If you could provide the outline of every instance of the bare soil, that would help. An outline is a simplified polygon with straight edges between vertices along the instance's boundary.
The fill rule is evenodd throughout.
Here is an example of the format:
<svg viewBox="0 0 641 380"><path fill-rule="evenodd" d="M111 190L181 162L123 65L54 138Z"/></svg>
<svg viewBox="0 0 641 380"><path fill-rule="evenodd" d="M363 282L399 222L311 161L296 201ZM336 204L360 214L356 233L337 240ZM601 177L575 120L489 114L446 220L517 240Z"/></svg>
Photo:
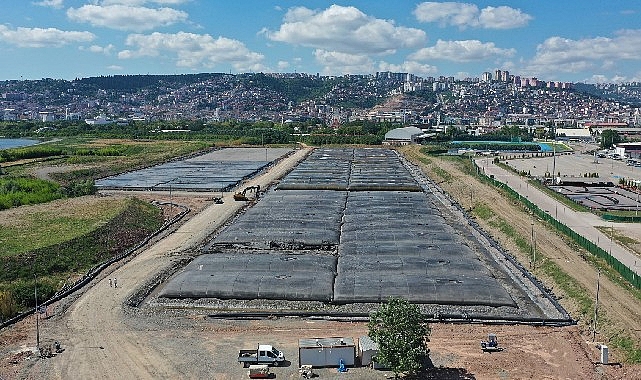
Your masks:
<svg viewBox="0 0 641 380"><path fill-rule="evenodd" d="M254 347L258 342L272 344L282 349L290 361L284 367L272 369L278 379L298 379L298 361L297 346L299 338L328 337L359 337L367 333L364 322L344 322L290 318L259 320L223 320L207 318L208 311L198 309L178 310L148 306L134 308L125 305L126 301L158 273L182 258L205 237L238 212L243 204L233 201L232 194L225 194L223 204L214 204L206 197L193 197L190 218L173 232L144 250L127 262L120 263L79 293L55 306L47 319L39 320L41 345L58 340L66 351L42 360L32 353L35 345L35 319L31 317L0 332L0 379L142 379L193 378L234 379L247 378L246 371L236 361L238 349ZM611 350L611 365L598 365L599 351L591 340L585 323L579 319L579 325L561 328L509 325L500 326L433 324L429 346L433 368L422 374L423 379L641 379L641 366L617 364L623 360L617 350ZM498 195L496 191L463 174L451 162L436 160L424 169L439 182L439 178L434 171L435 164L452 174L455 179L439 184L469 208L469 189L473 187L476 201L486 202L499 217L512 221L519 232L529 237L531 217L518 206ZM538 249L573 275L588 289L593 288L596 281L594 270L575 250L553 232L538 224ZM614 321L608 331L624 330L629 333L641 326L641 307L636 299L602 277L603 305L609 318ZM383 379L392 374L367 368L350 368L347 374L339 374L334 367L316 370L321 379ZM247 185L261 184L261 188L288 171L306 152L300 151L275 167L268 173L250 181ZM481 352L479 343L491 332L497 334L504 351L490 354ZM518 258L526 260L509 238L492 229L489 223L478 221ZM562 297L561 302L575 316L576 305ZM118 288L110 287L109 280L116 278ZM407 157L416 154L416 150L408 150ZM184 200L173 195L175 203Z"/></svg>

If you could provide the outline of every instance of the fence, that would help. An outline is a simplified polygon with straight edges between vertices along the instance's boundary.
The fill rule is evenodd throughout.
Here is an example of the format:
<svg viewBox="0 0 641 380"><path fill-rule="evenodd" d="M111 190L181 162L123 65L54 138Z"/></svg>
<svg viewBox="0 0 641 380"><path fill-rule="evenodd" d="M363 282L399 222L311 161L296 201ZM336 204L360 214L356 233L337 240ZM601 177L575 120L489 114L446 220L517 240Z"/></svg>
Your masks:
<svg viewBox="0 0 641 380"><path fill-rule="evenodd" d="M489 177L477 166L477 172L482 180L492 185L505 191L509 196L523 204L536 215L573 240L580 246L595 256L604 260L624 278L637 289L641 289L641 277L603 249L586 238L580 235L567 226L557 220L548 213L540 208L507 185L493 178ZM606 219L609 220L620 220L618 219ZM610 216L613 218L619 218L615 216Z"/></svg>

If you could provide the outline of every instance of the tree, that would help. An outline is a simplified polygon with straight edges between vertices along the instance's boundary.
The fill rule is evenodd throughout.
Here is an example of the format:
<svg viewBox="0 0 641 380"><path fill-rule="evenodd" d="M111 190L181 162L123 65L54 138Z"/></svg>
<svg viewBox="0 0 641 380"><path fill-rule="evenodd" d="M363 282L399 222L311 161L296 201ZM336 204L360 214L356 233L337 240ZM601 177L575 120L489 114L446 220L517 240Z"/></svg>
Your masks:
<svg viewBox="0 0 641 380"><path fill-rule="evenodd" d="M417 305L411 304L406 300L392 297L370 316L368 325L369 335L378 345L377 362L387 365L395 374L396 378L401 372L415 373L423 367L423 361L427 354L427 347L426 340L430 333L430 327L423 321L423 317Z"/></svg>
<svg viewBox="0 0 641 380"><path fill-rule="evenodd" d="M621 138L617 131L611 130L604 130L601 134L601 141L600 145L602 149L607 149L611 148L614 144L621 142Z"/></svg>

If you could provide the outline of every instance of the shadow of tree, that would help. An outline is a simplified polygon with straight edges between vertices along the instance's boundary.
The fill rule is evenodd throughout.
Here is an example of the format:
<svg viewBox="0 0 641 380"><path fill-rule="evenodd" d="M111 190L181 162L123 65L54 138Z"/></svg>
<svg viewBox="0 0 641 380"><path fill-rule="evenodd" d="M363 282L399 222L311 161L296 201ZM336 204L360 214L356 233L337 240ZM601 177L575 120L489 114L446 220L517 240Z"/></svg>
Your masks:
<svg viewBox="0 0 641 380"><path fill-rule="evenodd" d="M417 375L416 379L428 379L451 380L476 380L475 374L470 373L464 368L428 368L423 371Z"/></svg>

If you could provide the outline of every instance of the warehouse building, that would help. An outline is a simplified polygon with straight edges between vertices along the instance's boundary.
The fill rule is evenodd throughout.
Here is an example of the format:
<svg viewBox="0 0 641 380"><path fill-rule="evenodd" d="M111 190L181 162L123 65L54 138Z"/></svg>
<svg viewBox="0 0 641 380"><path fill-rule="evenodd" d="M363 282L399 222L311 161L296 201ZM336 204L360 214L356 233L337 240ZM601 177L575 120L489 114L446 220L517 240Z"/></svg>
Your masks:
<svg viewBox="0 0 641 380"><path fill-rule="evenodd" d="M424 135L423 131L419 128L415 127L405 127L391 130L385 134L385 139L383 143L385 145L408 145L413 143L417 143Z"/></svg>

